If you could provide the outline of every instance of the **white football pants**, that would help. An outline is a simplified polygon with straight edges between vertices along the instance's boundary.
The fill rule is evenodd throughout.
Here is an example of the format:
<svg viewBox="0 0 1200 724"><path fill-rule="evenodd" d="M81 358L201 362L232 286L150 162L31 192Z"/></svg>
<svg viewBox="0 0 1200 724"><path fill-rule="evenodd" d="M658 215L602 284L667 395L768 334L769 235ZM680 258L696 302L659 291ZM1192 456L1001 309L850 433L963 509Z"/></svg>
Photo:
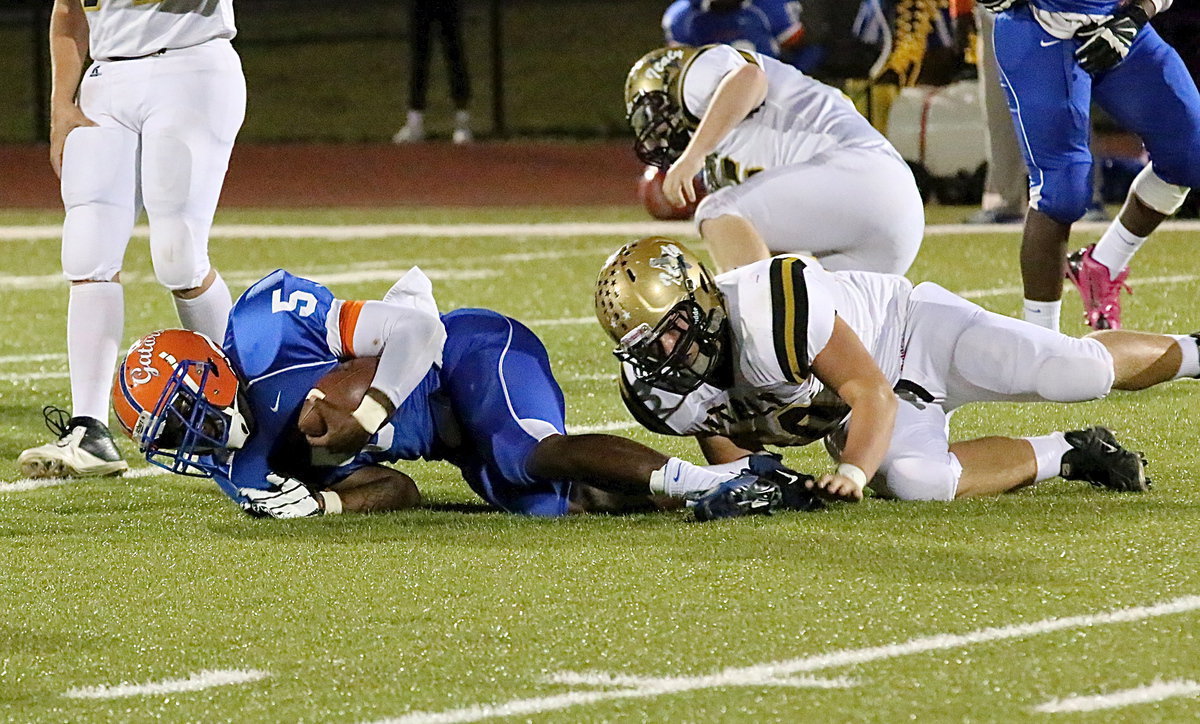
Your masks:
<svg viewBox="0 0 1200 724"><path fill-rule="evenodd" d="M949 419L954 409L973 402L1002 401L1038 401L1075 402L1102 398L1110 392L1115 376L1112 356L1104 345L1094 339L1070 337L1023 321L993 313L928 281L915 287L908 307L898 411L892 438L872 487L886 496L909 500L953 500L963 468L949 450ZM844 432L831 437L827 444L834 455L844 442Z"/></svg>
<svg viewBox="0 0 1200 724"><path fill-rule="evenodd" d="M235 137L245 116L246 88L238 55L227 40L217 39L195 46L133 60L94 63L85 73L80 88L80 108L98 126L76 128L68 135L64 151L61 188L66 214L63 231L62 266L67 280L111 280L119 273L135 220L144 205L149 224L152 262L159 282L173 291L198 287L209 272L208 236Z"/></svg>
<svg viewBox="0 0 1200 724"><path fill-rule="evenodd" d="M833 148L803 163L784 166L757 173L741 184L720 189L701 201L694 216L697 227L705 220L731 214L748 220L759 232L772 254L803 253L817 257L825 268L835 271L858 270L902 274L908 270L920 246L925 224L923 204L912 173L905 162L891 151Z"/></svg>

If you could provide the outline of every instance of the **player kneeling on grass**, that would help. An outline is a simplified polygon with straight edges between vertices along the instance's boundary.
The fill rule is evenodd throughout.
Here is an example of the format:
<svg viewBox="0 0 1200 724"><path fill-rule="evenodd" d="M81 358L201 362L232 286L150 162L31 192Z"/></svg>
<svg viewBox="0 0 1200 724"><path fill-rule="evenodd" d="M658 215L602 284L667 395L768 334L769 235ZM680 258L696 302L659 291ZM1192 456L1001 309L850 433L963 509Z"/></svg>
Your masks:
<svg viewBox="0 0 1200 724"><path fill-rule="evenodd" d="M737 268L714 278L696 256L676 241L656 236L626 244L601 269L595 298L598 321L618 344L622 395L635 418L659 433L696 436L710 464L739 459L767 445L798 446L824 438L838 466L810 484L830 497L859 501L867 484L883 496L913 500L942 500L999 493L1058 476L1120 491L1137 492L1148 488L1141 454L1124 449L1109 430L1100 427L1028 438L992 437L949 443L948 418L953 410L967 403L989 401L1081 401L1102 398L1112 389L1137 390L1169 380L1200 375L1199 338L1123 331L1097 332L1081 340L987 311L931 282L914 285L903 276L865 272L828 272L813 259L788 254Z"/></svg>
<svg viewBox="0 0 1200 724"><path fill-rule="evenodd" d="M281 517L405 509L421 502L412 478L379 463L401 460L440 459L456 464L475 493L500 510L539 516L558 516L570 512L619 512L681 506L681 499L692 498L698 519L768 512L778 506L806 507L813 501L798 476L767 455L717 468L701 468L616 435L565 435L563 396L552 375L545 348L533 333L513 319L485 309L462 309L439 315L428 278L415 267L379 301L343 301L320 284L277 270L250 287L233 306L223 348L198 333L181 330L158 331L139 339L126 356L113 392L115 414L150 462L182 474L212 478L251 515Z"/></svg>

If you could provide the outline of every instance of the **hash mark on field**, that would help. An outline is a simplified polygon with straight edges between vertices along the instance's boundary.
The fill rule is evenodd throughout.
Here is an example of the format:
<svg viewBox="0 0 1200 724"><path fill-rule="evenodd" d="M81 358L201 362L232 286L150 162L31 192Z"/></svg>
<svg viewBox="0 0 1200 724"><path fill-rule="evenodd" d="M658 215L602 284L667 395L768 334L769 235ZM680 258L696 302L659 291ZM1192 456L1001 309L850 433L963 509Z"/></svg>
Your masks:
<svg viewBox="0 0 1200 724"><path fill-rule="evenodd" d="M1029 623L982 629L962 634L939 634L886 645L836 651L799 658L744 667L728 668L715 674L687 677L627 677L619 675L560 673L567 681L581 681L585 675L599 686L610 680L620 687L622 681L637 682L623 688L603 691L577 691L549 696L517 699L497 704L479 705L436 712L413 712L400 717L381 720L375 724L448 724L479 721L499 717L530 715L609 700L644 698L696 690L732 686L765 686L777 683L782 679L796 679L796 674L830 668L856 665L910 655L1012 639L1023 638L1070 629L1134 622L1156 617L1200 610L1200 596L1186 596L1150 606L1121 609L1104 613L1045 619Z"/></svg>
<svg viewBox="0 0 1200 724"><path fill-rule="evenodd" d="M1200 695L1200 683L1186 680L1165 682L1157 681L1148 685L1124 690L1102 695L1084 696L1075 696L1054 700L1035 707L1034 711L1045 713L1064 713L1085 712L1116 708L1160 701L1170 698Z"/></svg>
<svg viewBox="0 0 1200 724"><path fill-rule="evenodd" d="M77 688L66 691L63 695L70 698L93 699L106 699L142 695L157 695L197 691L219 686L247 683L263 679L269 676L269 672L252 669L248 670L204 670L191 675L186 679L167 680L145 684L132 684L124 683L113 686L101 686Z"/></svg>

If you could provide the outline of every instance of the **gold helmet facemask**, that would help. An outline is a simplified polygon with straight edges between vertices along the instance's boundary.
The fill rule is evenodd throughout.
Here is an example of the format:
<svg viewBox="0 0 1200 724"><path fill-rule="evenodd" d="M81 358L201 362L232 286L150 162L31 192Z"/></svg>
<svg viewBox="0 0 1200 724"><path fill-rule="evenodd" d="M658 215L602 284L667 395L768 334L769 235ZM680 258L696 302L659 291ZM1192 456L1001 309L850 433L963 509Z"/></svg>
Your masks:
<svg viewBox="0 0 1200 724"><path fill-rule="evenodd" d="M666 169L683 153L698 122L689 116L681 104L679 85L685 61L697 52L695 48L661 48L650 52L636 62L627 76L624 93L626 108L626 119L635 135L634 152L643 163Z"/></svg>
<svg viewBox="0 0 1200 724"><path fill-rule="evenodd" d="M723 300L710 273L692 253L679 243L663 237L649 237L625 245L607 261L599 276L595 300L597 317L603 327L618 344L614 351L616 358L633 365L642 381L676 394L686 394L705 384L721 385L727 326ZM674 344L668 349L663 340L667 334L674 334Z"/></svg>

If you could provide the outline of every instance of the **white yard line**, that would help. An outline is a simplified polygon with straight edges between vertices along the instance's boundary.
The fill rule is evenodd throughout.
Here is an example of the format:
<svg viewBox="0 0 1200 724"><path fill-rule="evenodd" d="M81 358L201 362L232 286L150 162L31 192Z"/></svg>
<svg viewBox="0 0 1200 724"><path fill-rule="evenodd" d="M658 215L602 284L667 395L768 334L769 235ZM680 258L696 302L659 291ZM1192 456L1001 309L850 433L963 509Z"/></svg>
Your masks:
<svg viewBox="0 0 1200 724"><path fill-rule="evenodd" d="M69 373L64 370L62 371L48 371L17 373L6 373L0 374L0 382L11 383L21 383L38 380L47 379L64 379L69 377Z"/></svg>
<svg viewBox="0 0 1200 724"><path fill-rule="evenodd" d="M299 272L305 277L326 285L378 281L393 282L403 276L409 267L348 270L345 265L334 268L321 269ZM60 274L38 275L0 275L0 289L21 290L38 290L60 288L66 289L67 283ZM502 275L501 271L493 269L472 269L468 268L450 269L422 268L427 276L433 281L469 281L492 278ZM252 272L231 272L226 277L226 281L236 285L249 285L261 279L267 270ZM150 274L122 273L122 283L154 283L154 277Z"/></svg>
<svg viewBox="0 0 1200 724"><path fill-rule="evenodd" d="M66 358L66 352L38 354L25 354L0 356L0 364L8 364L55 360L62 360Z"/></svg>
<svg viewBox="0 0 1200 724"><path fill-rule="evenodd" d="M157 475L165 475L170 474L165 469L154 467L141 467L128 470L122 476L116 476L81 478L24 478L9 482L0 481L0 494L22 492L44 488L92 481L101 482L135 479Z"/></svg>
<svg viewBox="0 0 1200 724"><path fill-rule="evenodd" d="M646 698L695 690L734 686L753 686L776 685L801 673L854 665L935 651L971 646L997 641L1024 638L1065 630L1134 622L1161 616L1191 612L1200 609L1200 596L1187 596L1150 606L1121 609L1104 613L1045 619L1029 623L977 630L963 634L941 634L880 646L841 650L810 656L746 667L729 668L715 674L687 677L637 677L631 680L598 673L582 675L565 672L551 678L605 686L610 682L623 688L603 691L575 691L543 697L516 699L496 704L478 705L439 712L415 712L399 717L381 720L376 724L446 724L477 721L508 716L525 716L609 700Z"/></svg>
<svg viewBox="0 0 1200 724"><path fill-rule="evenodd" d="M593 315L589 316L564 318L554 318L542 319L522 320L528 326L566 326L575 325L598 324L597 318Z"/></svg>
<svg viewBox="0 0 1200 724"><path fill-rule="evenodd" d="M249 670L204 670L191 675L185 679L177 679L141 684L132 684L124 683L112 686L97 686L71 689L63 694L67 697L85 699L108 699L142 695L160 695L198 691L215 687L253 682L269 677L269 672L251 669Z"/></svg>
<svg viewBox="0 0 1200 724"><path fill-rule="evenodd" d="M209 238L257 239L262 238L297 239L319 239L335 241L397 237L444 238L451 237L474 238L499 237L571 237L605 235L645 236L649 235L694 236L694 226L689 222L644 221L640 222L519 223L475 224L398 224L330 225L219 224L212 227ZM21 226L0 226L0 241L22 241L57 240L61 238L62 225ZM148 225L135 227L134 236L144 238L149 236Z"/></svg>
<svg viewBox="0 0 1200 724"><path fill-rule="evenodd" d="M567 433L576 435L585 434L606 433L629 429L634 429L639 427L638 423L630 421L631 422L611 422L588 425L567 425Z"/></svg>
<svg viewBox="0 0 1200 724"><path fill-rule="evenodd" d="M1103 695L1075 696L1054 700L1035 707L1034 711L1045 713L1065 713L1086 712L1117 708L1160 701L1164 699L1200 695L1200 683L1187 680L1165 682L1157 681L1149 685L1118 691Z"/></svg>
<svg viewBox="0 0 1200 724"><path fill-rule="evenodd" d="M647 221L629 222L504 223L486 224L391 224L323 225L221 224L212 227L210 238L256 239L265 238L296 239L321 239L335 241L397 237L441 238L528 238L614 235L636 237L654 235L695 237L694 225L689 221ZM1020 234L1022 226L1018 224L935 224L926 226L925 236L972 234ZM0 227L0 241L24 241L57 240L61 238L62 225L15 225ZM1200 221L1192 220L1166 221L1159 229L1165 231L1200 231ZM1109 222L1077 222L1072 228L1079 231L1104 231ZM135 228L134 237L148 237L148 226L142 225Z"/></svg>

